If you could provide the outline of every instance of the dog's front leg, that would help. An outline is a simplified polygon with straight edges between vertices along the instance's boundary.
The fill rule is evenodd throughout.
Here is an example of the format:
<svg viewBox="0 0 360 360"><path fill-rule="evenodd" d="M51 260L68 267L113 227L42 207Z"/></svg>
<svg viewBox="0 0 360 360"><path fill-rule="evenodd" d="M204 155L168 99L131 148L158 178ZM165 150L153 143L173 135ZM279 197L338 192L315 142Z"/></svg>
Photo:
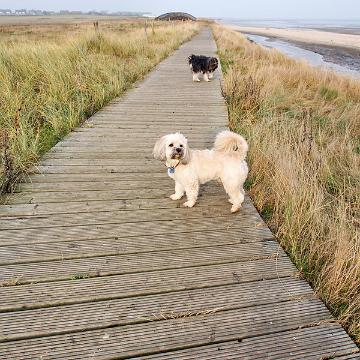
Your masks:
<svg viewBox="0 0 360 360"><path fill-rule="evenodd" d="M178 200L182 198L184 194L185 190L183 186L183 185L176 181L175 182L175 193L170 196L171 199L174 200Z"/></svg>
<svg viewBox="0 0 360 360"><path fill-rule="evenodd" d="M193 207L195 204L197 200L199 189L199 184L198 182L194 182L190 184L186 186L185 185L185 190L187 198L187 200L184 204L185 207Z"/></svg>
<svg viewBox="0 0 360 360"><path fill-rule="evenodd" d="M207 72L205 72L203 76L204 80L207 82L211 81L210 80L209 77L209 73Z"/></svg>
<svg viewBox="0 0 360 360"><path fill-rule="evenodd" d="M193 72L193 81L196 82L200 82L199 75L199 73L197 73Z"/></svg>

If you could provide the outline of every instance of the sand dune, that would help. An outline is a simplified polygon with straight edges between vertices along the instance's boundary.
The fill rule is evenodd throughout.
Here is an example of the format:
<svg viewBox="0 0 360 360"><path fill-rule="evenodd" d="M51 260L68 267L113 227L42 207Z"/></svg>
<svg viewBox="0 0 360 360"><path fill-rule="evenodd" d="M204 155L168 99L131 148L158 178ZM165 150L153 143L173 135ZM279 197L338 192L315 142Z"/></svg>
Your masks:
<svg viewBox="0 0 360 360"><path fill-rule="evenodd" d="M267 36L277 37L288 40L331 46L335 46L359 49L360 51L360 35L352 34L344 34L332 32L309 29L289 29L291 28L284 29L261 27L246 27L234 25L227 25L231 28L245 33L249 33Z"/></svg>

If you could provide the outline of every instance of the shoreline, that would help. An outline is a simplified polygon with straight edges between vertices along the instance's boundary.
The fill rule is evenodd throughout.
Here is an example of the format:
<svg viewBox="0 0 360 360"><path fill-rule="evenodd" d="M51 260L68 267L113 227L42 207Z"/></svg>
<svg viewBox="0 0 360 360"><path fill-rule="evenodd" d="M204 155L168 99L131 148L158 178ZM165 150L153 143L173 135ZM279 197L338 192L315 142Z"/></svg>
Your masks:
<svg viewBox="0 0 360 360"><path fill-rule="evenodd" d="M317 27L312 28L315 30L316 30L328 32L333 33L343 34L360 35L360 28L358 27L321 27L323 28Z"/></svg>
<svg viewBox="0 0 360 360"><path fill-rule="evenodd" d="M270 28L265 31L261 28L243 27L232 25L225 25L236 31L242 32L246 37L246 34L260 35L270 39L268 40L280 40L303 49L311 51L320 55L323 57L324 61L342 66L352 71L356 71L360 72L360 35L352 34L357 37L359 42L359 47L353 46L351 47L340 43L344 36L348 37L349 35L337 33L327 30L320 31L314 30L301 30L297 29L296 33L302 32L302 38L306 35L307 39L299 40L299 36L292 36L294 29L280 29ZM329 35L340 35L334 42L330 44L317 35L320 33ZM279 32L286 35L281 36L269 35L273 34L273 30L282 30Z"/></svg>
<svg viewBox="0 0 360 360"><path fill-rule="evenodd" d="M333 28L328 28L328 30L308 29L297 29L287 28L283 29L277 28L255 27L249 27L227 24L221 24L224 26L236 31L269 37L277 38L294 42L301 42L309 44L314 44L335 47L354 49L360 50L360 35L355 33L343 33L331 31L329 30Z"/></svg>
<svg viewBox="0 0 360 360"><path fill-rule="evenodd" d="M351 48L347 47L335 46L330 46L313 43L313 44L302 42L286 40L286 41L304 49L317 53L323 56L324 61L334 63L348 68L351 70L360 71L360 49Z"/></svg>

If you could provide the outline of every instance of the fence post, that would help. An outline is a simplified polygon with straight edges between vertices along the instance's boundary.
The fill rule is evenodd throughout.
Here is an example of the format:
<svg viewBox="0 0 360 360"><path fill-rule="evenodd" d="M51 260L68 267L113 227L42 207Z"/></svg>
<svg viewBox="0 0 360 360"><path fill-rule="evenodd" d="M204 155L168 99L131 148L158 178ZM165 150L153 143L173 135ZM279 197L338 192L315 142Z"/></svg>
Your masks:
<svg viewBox="0 0 360 360"><path fill-rule="evenodd" d="M146 39L148 40L147 25L147 21L145 21L144 27Z"/></svg>

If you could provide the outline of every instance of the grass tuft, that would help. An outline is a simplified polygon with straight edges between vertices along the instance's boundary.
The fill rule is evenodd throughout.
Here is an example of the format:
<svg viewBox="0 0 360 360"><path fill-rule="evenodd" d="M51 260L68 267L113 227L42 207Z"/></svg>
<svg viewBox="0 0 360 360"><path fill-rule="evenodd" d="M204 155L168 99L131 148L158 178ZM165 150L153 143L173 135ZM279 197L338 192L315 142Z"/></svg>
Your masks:
<svg viewBox="0 0 360 360"><path fill-rule="evenodd" d="M71 276L71 280L87 279L91 277L90 274L86 273L77 273Z"/></svg>
<svg viewBox="0 0 360 360"><path fill-rule="evenodd" d="M337 90L333 89L329 89L329 88L323 85L321 85L320 89L320 93L322 97L326 100L331 101L337 98L339 94Z"/></svg>
<svg viewBox="0 0 360 360"><path fill-rule="evenodd" d="M223 310L223 308L215 308L211 309L204 309L196 311L184 311L180 312L172 311L167 312L165 311L161 311L160 313L152 314L148 317L144 317L143 319L147 321L155 321L168 320L183 319L191 317L197 317L201 316L202 317L215 314L216 313Z"/></svg>
<svg viewBox="0 0 360 360"><path fill-rule="evenodd" d="M5 281L4 281L0 283L0 287L7 287L21 285L22 283L22 276L15 278Z"/></svg>

